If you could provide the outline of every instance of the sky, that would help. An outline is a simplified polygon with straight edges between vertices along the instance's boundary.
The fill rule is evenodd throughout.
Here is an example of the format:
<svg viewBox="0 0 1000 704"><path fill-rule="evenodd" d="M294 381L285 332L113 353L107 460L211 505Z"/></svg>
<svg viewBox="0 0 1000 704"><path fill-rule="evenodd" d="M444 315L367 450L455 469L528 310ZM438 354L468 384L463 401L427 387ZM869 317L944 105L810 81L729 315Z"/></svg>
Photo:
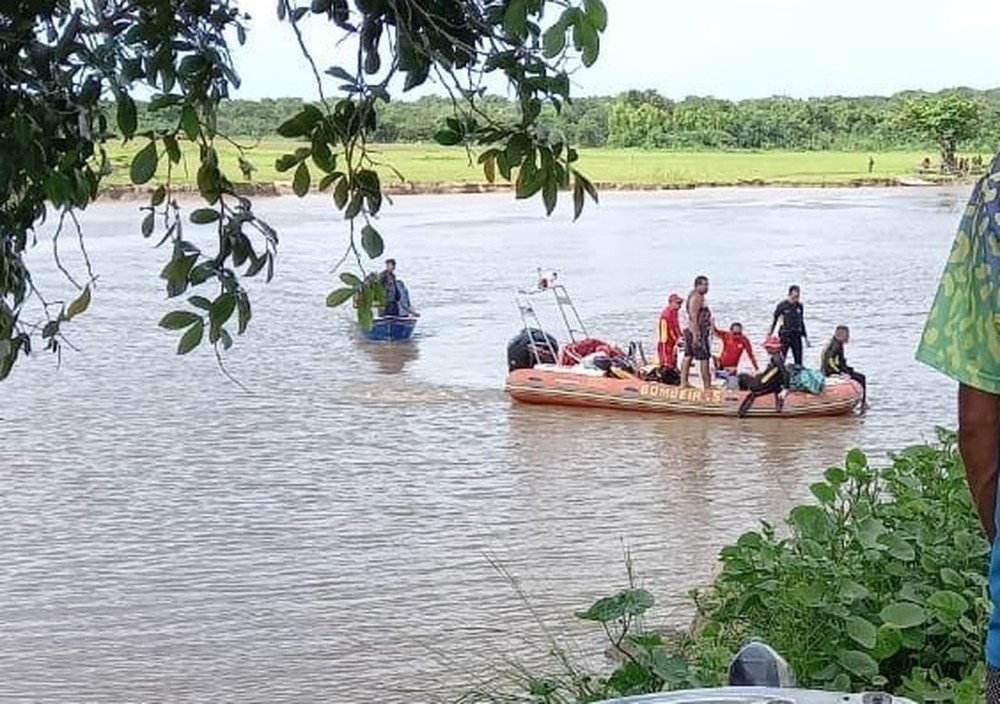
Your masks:
<svg viewBox="0 0 1000 704"><path fill-rule="evenodd" d="M797 97L836 95L886 95L909 89L935 90L951 87L991 88L1000 86L995 30L1000 24L1000 0L604 0L610 17L597 64L572 74L574 95L612 95L628 89L654 89L675 100L690 95L709 95L729 99L786 95ZM234 97L253 99L268 97L317 98L316 83L298 49L291 26L277 21L276 0L240 0L239 6L252 15L248 45L233 52L243 84ZM320 17L302 20L307 29L307 43L322 71L346 51ZM421 92L437 92L433 86Z"/></svg>

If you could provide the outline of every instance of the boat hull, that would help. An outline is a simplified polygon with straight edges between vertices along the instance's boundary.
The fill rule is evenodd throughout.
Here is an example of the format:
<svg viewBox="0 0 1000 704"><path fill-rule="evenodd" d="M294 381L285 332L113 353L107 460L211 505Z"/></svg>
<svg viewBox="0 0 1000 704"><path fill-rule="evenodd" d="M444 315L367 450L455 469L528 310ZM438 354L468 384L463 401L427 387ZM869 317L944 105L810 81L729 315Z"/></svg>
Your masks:
<svg viewBox="0 0 1000 704"><path fill-rule="evenodd" d="M748 392L715 387L709 390L683 388L637 379L620 379L563 370L558 367L545 368L518 369L509 374L505 388L513 399L525 403L677 414L716 416L736 416L740 405ZM755 417L811 417L846 415L852 413L862 399L861 385L846 379L830 379L823 392L817 395L800 392L788 393L780 413L776 410L773 395L759 397L748 413Z"/></svg>
<svg viewBox="0 0 1000 704"><path fill-rule="evenodd" d="M395 316L385 316L374 319L371 327L366 333L367 338L372 341L397 341L408 340L412 337L417 321L417 317Z"/></svg>

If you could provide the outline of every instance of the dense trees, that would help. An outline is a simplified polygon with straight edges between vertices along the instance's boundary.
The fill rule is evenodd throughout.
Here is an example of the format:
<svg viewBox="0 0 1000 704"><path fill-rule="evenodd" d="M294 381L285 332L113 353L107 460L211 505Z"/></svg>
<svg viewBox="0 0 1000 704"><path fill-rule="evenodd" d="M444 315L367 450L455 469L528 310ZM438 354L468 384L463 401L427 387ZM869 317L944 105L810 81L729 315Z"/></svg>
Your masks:
<svg viewBox="0 0 1000 704"><path fill-rule="evenodd" d="M835 97L798 100L779 97L732 102L708 97L690 97L676 103L653 91L630 90L616 97L576 98L557 114L550 106L542 111L538 124L543 130L564 135L570 142L586 146L698 149L882 150L900 148L940 149L942 141L941 129L950 142L966 148L988 150L1000 145L1000 91L952 91L937 94L903 93L890 97ZM453 114L454 106L450 98L426 96L414 101L395 101L381 106L374 138L380 142L432 142L444 119ZM228 134L256 137L271 136L275 124L301 110L304 103L299 99L282 98L258 101L228 101L219 107L219 129ZM499 96L485 96L480 107L498 119L512 119L518 111L515 103Z"/></svg>

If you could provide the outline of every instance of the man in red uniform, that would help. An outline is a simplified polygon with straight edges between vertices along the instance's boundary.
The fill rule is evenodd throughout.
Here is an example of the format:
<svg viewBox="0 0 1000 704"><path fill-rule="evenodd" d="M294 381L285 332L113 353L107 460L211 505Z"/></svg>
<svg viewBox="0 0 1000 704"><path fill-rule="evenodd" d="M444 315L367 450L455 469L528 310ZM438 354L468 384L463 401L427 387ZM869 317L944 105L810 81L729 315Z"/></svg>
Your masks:
<svg viewBox="0 0 1000 704"><path fill-rule="evenodd" d="M677 368L677 346L681 336L681 330L679 318L679 313L683 300L678 294L672 293L669 297L667 306L662 310L659 322L658 344L657 348L660 367Z"/></svg>
<svg viewBox="0 0 1000 704"><path fill-rule="evenodd" d="M715 359L718 371L733 375L738 374L738 369L743 353L747 354L755 372L760 370L753 351L752 342L744 335L741 323L733 322L728 332L718 328L714 328L715 335L721 339L723 344L722 353Z"/></svg>

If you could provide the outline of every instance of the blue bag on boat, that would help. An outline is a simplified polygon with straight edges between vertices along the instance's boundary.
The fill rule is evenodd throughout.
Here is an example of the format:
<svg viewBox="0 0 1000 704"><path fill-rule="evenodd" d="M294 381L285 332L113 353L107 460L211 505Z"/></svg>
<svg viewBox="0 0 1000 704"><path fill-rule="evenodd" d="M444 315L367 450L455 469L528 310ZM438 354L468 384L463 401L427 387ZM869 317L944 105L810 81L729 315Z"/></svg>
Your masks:
<svg viewBox="0 0 1000 704"><path fill-rule="evenodd" d="M813 394L821 394L825 388L825 377L820 371L798 366L794 366L791 373L789 387L791 391L801 391Z"/></svg>

